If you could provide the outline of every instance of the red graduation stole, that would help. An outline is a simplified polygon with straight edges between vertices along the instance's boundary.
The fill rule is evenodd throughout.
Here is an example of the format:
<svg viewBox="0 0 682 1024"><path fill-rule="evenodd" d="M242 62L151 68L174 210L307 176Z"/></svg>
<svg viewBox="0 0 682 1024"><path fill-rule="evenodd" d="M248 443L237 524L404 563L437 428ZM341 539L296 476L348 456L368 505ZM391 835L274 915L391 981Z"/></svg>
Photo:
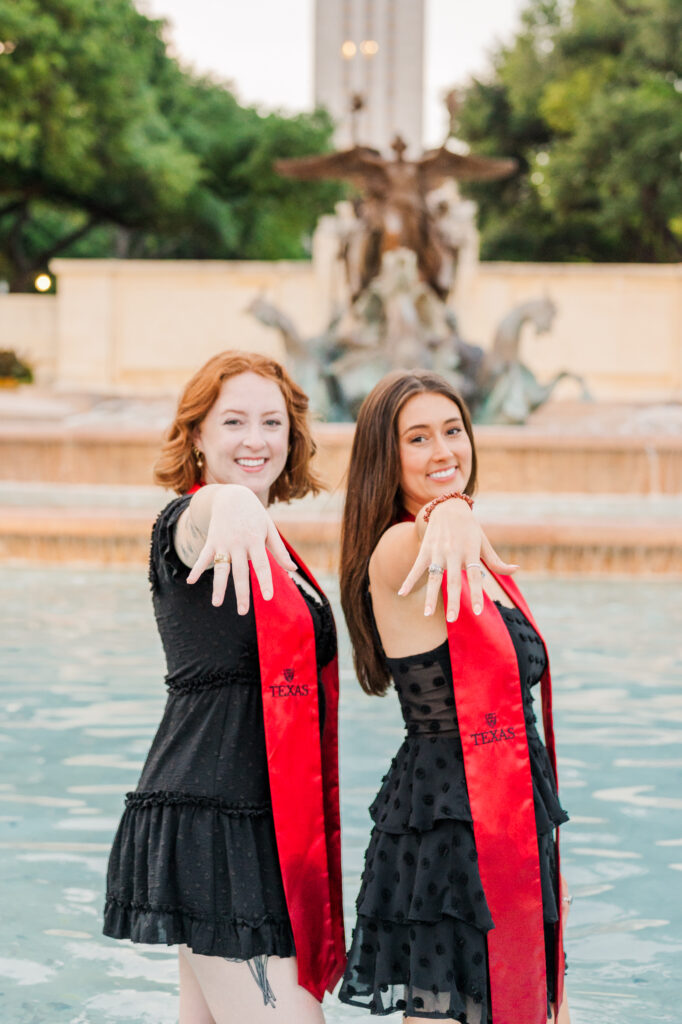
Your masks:
<svg viewBox="0 0 682 1024"><path fill-rule="evenodd" d="M462 594L459 618L447 626L457 712L481 879L495 927L487 936L492 1012L494 1024L546 1024L547 998L543 914L537 837L529 757L518 665L513 644L498 608L486 597L480 617L473 614L466 572L462 574ZM548 667L541 681L543 718L546 744L556 778L556 761L551 699L551 679ZM491 574L535 628L535 624L525 601L511 577ZM561 921L556 925L557 1010L562 1000L564 964ZM443 593L446 597L446 574L443 579Z"/></svg>
<svg viewBox="0 0 682 1024"><path fill-rule="evenodd" d="M338 756L338 662L336 658L321 671L325 698L325 722L321 745L314 630L310 612L296 585L268 551L275 593L271 601L264 601L252 567L252 592L257 630L271 798L283 884L296 948L299 983L321 1001L325 990L332 991L344 971L346 962L342 899ZM310 582L320 590L313 577L296 554L297 561Z"/></svg>
<svg viewBox="0 0 682 1024"><path fill-rule="evenodd" d="M317 673L314 627L308 607L296 585L268 551L273 581L274 598L266 602L251 565L251 591L255 615L260 667L269 780L278 853L285 894L296 950L299 983L321 1001L325 990L332 991L344 971L346 961L343 917L338 766L338 661L336 657L320 673L325 695L325 722L321 744L320 739ZM311 584L321 589L293 549L283 541Z"/></svg>

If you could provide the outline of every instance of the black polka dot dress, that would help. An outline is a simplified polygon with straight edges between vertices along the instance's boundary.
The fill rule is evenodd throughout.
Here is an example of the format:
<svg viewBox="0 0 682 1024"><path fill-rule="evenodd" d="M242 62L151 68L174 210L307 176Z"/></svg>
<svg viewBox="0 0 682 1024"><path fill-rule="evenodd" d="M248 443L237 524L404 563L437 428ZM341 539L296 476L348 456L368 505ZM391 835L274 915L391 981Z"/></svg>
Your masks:
<svg viewBox="0 0 682 1024"><path fill-rule="evenodd" d="M269 784L255 618L252 605L248 615L238 616L234 588L230 582L222 608L211 605L213 574L207 571L194 586L186 583L188 570L179 560L173 546L173 529L190 498L174 499L159 516L152 534L150 577L155 614L166 657L168 701L135 791L129 794L109 859L104 924L105 935L146 943L186 944L197 953L247 960L259 954L296 955L279 864ZM334 656L336 647L333 620L327 601L320 604L302 590L314 621L318 670ZM324 715L323 690L319 685L320 711Z"/></svg>
<svg viewBox="0 0 682 1024"><path fill-rule="evenodd" d="M433 651L400 659L387 659L399 697L407 734L369 811L374 822L357 902L357 920L339 998L344 1002L367 1008L375 1015L401 1011L409 1016L485 1024L490 1016L486 934L493 925L480 878L455 707L447 641ZM555 928L558 917L558 882L553 829L568 818L560 806L549 756L537 730L531 688L539 682L546 666L545 646L520 611L498 605L515 647L523 692L540 860L549 1002L554 999Z"/></svg>

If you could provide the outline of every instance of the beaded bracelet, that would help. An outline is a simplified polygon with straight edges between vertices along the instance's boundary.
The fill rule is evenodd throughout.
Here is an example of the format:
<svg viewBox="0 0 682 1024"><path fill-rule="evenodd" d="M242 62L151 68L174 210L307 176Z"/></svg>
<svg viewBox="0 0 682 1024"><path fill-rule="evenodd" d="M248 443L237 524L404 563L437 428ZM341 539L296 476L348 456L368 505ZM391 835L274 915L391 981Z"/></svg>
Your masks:
<svg viewBox="0 0 682 1024"><path fill-rule="evenodd" d="M471 510L473 507L474 503L472 498L462 492L454 491L439 496L434 499L425 506L423 510L423 519L425 524L428 524L432 512L436 506L445 501L453 498L457 498L466 502Z"/></svg>

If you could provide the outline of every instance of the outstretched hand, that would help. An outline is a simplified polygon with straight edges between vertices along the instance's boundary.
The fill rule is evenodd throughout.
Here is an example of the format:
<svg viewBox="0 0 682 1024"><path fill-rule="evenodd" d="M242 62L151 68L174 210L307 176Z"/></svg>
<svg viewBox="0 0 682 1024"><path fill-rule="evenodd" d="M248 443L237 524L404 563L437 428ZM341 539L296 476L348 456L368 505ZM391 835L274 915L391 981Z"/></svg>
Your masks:
<svg viewBox="0 0 682 1024"><path fill-rule="evenodd" d="M267 550L271 552L277 562L288 572L295 571L297 567L291 558L269 514L255 495L246 488L224 487L214 497L205 542L187 578L189 584L195 583L207 569L213 567L214 572L212 596L212 604L217 607L222 605L230 575L232 572L236 596L238 614L243 615L248 612L250 603L250 580L249 561L253 568L263 596L267 601L273 597L273 580ZM224 560L214 561L217 556L226 556Z"/></svg>
<svg viewBox="0 0 682 1024"><path fill-rule="evenodd" d="M398 592L402 596L407 595L428 570L430 566L438 566L447 573L446 619L453 622L458 618L461 596L461 571L466 570L474 614L480 614L483 608L483 562L493 571L503 574L512 574L518 569L517 565L506 563L498 556L466 503L460 500L452 499L441 503L433 509L424 530L421 547L414 563ZM434 613L442 580L442 572L428 573L424 612L426 616Z"/></svg>

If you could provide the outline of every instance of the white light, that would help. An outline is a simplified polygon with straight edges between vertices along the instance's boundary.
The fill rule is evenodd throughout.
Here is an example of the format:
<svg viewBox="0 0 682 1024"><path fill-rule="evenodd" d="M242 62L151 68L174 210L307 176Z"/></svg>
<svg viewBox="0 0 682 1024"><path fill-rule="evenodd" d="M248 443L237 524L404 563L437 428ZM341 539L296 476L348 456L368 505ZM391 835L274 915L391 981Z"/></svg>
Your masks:
<svg viewBox="0 0 682 1024"><path fill-rule="evenodd" d="M344 59L349 60L353 58L357 52L357 48L355 43L350 40L346 40L341 47L341 53Z"/></svg>
<svg viewBox="0 0 682 1024"><path fill-rule="evenodd" d="M537 164L541 166L545 166L549 164L550 158L549 153L542 151L537 153L536 158Z"/></svg>
<svg viewBox="0 0 682 1024"><path fill-rule="evenodd" d="M379 44L374 40L364 40L360 45L360 50L364 56L375 56L379 49Z"/></svg>
<svg viewBox="0 0 682 1024"><path fill-rule="evenodd" d="M47 292L50 288L52 284L52 278L47 273L42 273L37 275L34 282L35 288L40 292Z"/></svg>

